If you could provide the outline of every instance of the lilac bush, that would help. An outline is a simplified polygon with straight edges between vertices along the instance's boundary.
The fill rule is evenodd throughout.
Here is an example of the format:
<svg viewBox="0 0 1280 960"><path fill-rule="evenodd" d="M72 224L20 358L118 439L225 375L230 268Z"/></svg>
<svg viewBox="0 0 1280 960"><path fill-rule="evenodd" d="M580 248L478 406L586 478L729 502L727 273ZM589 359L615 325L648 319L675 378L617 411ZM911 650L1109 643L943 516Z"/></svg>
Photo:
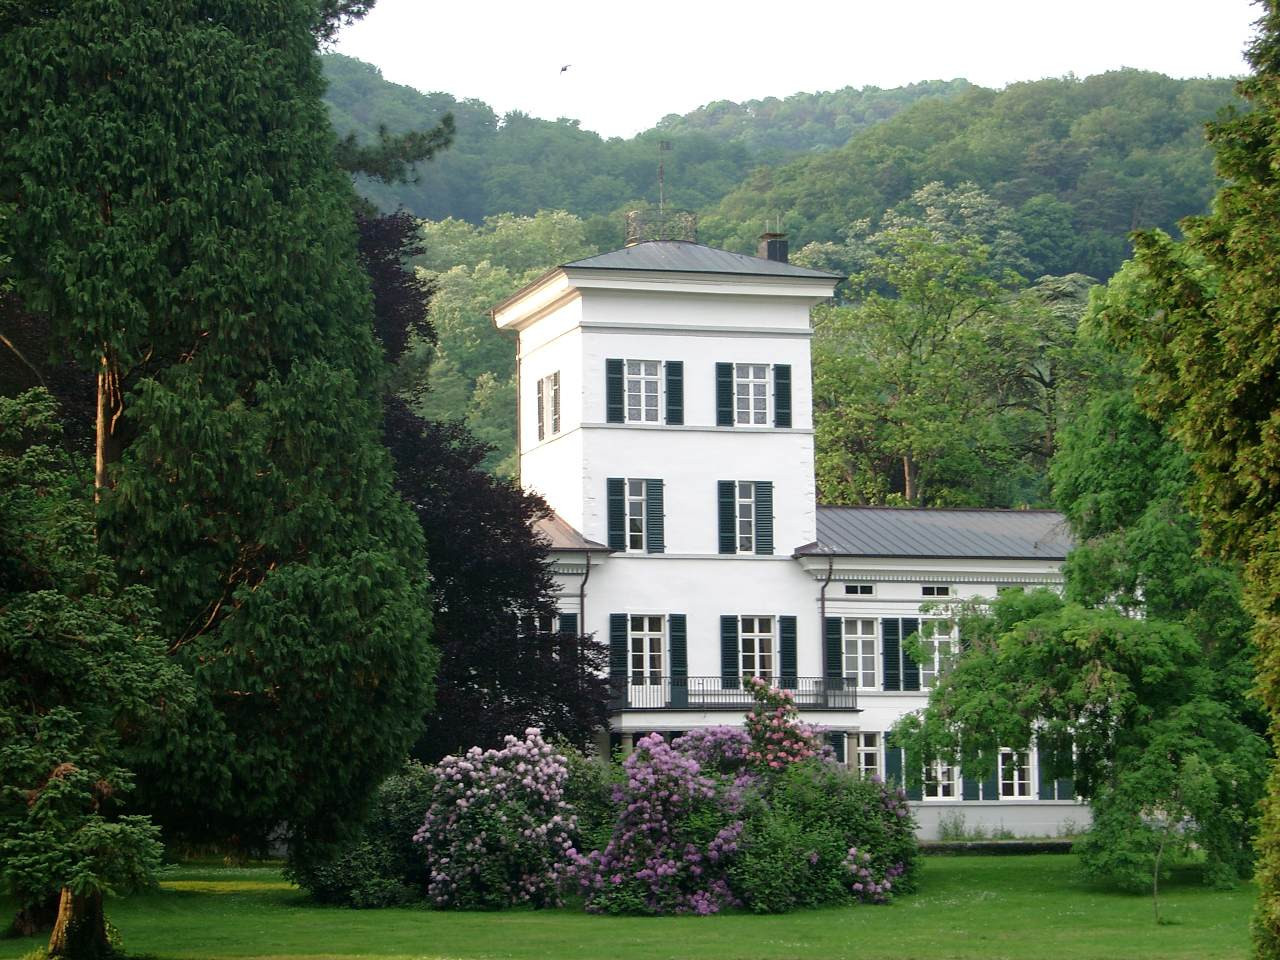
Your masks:
<svg viewBox="0 0 1280 960"><path fill-rule="evenodd" d="M573 840L577 819L563 795L568 770L566 758L544 741L538 728L528 728L522 741L508 735L502 749L482 751L476 746L461 757L447 756L435 766L435 785L422 826L415 835L428 867L427 898L438 908L490 909L522 904L557 906L578 857Z"/></svg>

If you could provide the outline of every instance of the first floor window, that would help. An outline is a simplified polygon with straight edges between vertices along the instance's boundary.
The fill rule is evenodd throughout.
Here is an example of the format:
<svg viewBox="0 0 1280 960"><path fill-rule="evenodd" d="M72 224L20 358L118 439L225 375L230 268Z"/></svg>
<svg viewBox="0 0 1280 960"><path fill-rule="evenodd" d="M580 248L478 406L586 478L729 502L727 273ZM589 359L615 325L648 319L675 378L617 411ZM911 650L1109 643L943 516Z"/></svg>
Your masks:
<svg viewBox="0 0 1280 960"><path fill-rule="evenodd" d="M877 621L871 618L846 618L843 622L844 648L844 675L847 680L852 680L856 686L864 688L875 688L877 681Z"/></svg>
<svg viewBox="0 0 1280 960"><path fill-rule="evenodd" d="M630 615L629 620L629 664L630 682L631 686L658 685L662 683L663 661L664 617L660 615Z"/></svg>
<svg viewBox="0 0 1280 960"><path fill-rule="evenodd" d="M740 641L742 674L745 680L755 676L771 682L773 677L775 651L773 617L743 616L741 620Z"/></svg>
<svg viewBox="0 0 1280 960"><path fill-rule="evenodd" d="M641 479L628 479L627 485L626 522L627 550L643 552L646 548L645 537L646 503L646 481Z"/></svg>
<svg viewBox="0 0 1280 960"><path fill-rule="evenodd" d="M936 761L925 768L923 784L923 798L928 799L956 799L959 794L957 789L958 771L953 763L942 761Z"/></svg>
<svg viewBox="0 0 1280 960"><path fill-rule="evenodd" d="M560 375L558 371L538 380L537 389L538 439L541 440L559 433L561 428L560 415Z"/></svg>
<svg viewBox="0 0 1280 960"><path fill-rule="evenodd" d="M661 366L660 361L642 360L626 360L625 365L625 414L627 422L659 423L660 372Z"/></svg>
<svg viewBox="0 0 1280 960"><path fill-rule="evenodd" d="M1031 794L1031 768L1029 751L1018 751L1002 749L999 755L999 766L1000 798L1029 798Z"/></svg>
<svg viewBox="0 0 1280 960"><path fill-rule="evenodd" d="M927 689L935 686L940 676L949 670L954 663L959 650L959 643L955 622L948 620L923 621L919 637L922 658L920 664L921 687Z"/></svg>
<svg viewBox="0 0 1280 960"><path fill-rule="evenodd" d="M881 772L880 759L880 735L876 733L866 733L860 732L849 736L854 745L854 762L859 773L865 780L880 776Z"/></svg>
<svg viewBox="0 0 1280 960"><path fill-rule="evenodd" d="M765 426L768 422L768 364L747 364L739 363L734 366L735 421L737 425Z"/></svg>

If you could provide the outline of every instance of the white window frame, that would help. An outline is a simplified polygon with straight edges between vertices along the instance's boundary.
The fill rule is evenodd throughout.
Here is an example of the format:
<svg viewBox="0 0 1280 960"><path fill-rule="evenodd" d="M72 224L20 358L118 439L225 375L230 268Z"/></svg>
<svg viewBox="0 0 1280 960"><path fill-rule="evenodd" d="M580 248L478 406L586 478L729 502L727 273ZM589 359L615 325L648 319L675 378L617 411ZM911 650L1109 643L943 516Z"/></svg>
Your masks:
<svg viewBox="0 0 1280 960"><path fill-rule="evenodd" d="M846 596L853 597L875 597L875 586L873 583L861 582L856 583L846 583L844 586L844 592Z"/></svg>
<svg viewBox="0 0 1280 960"><path fill-rule="evenodd" d="M850 766L857 771L861 778L868 779L875 777L883 778L883 738L879 732L868 732L858 731L847 735L846 742L846 759Z"/></svg>
<svg viewBox="0 0 1280 960"><path fill-rule="evenodd" d="M1001 748L999 752L997 775L997 792L999 800L1034 800L1035 770L1032 750L1028 749L1016 751L1009 748ZM1006 768L1014 774L1010 781L1012 792L1006 794ZM1021 763L1012 762L1019 757L1024 761Z"/></svg>
<svg viewBox="0 0 1280 960"><path fill-rule="evenodd" d="M951 669L960 650L960 643L957 626L954 620L944 619L922 620L922 628L917 637L923 655L919 664L921 690L930 689L936 685L939 678ZM932 636L925 637L923 628L925 624L934 624ZM941 625L950 624L946 632L941 632Z"/></svg>
<svg viewBox="0 0 1280 960"><path fill-rule="evenodd" d="M542 440L561 433L561 411L560 372L556 371L537 380L537 389L538 439Z"/></svg>
<svg viewBox="0 0 1280 960"><path fill-rule="evenodd" d="M667 617L662 614L628 613L627 650L627 678L629 686L657 686L664 683L667 648Z"/></svg>
<svg viewBox="0 0 1280 960"><path fill-rule="evenodd" d="M734 481L735 501L735 545L737 553L754 553L757 539L758 508L756 501L756 481ZM750 530L744 534L744 526Z"/></svg>
<svg viewBox="0 0 1280 960"><path fill-rule="evenodd" d="M663 424L663 361L627 359L623 361L623 385L624 423ZM646 415L652 411L652 418ZM652 391L646 390L651 385Z"/></svg>
<svg viewBox="0 0 1280 960"><path fill-rule="evenodd" d="M741 615L739 619L739 668L744 681L756 676L772 684L778 673L778 662L777 617L770 615ZM751 650L747 650L750 641ZM748 629L749 623L753 629Z"/></svg>
<svg viewBox="0 0 1280 960"><path fill-rule="evenodd" d="M734 363L733 371L734 425L740 427L767 427L771 424L770 416L772 405L772 381L770 363Z"/></svg>
<svg viewBox="0 0 1280 960"><path fill-rule="evenodd" d="M940 583L925 583L921 585L921 596L933 599L946 598L950 598L954 596L953 589L953 585Z"/></svg>
<svg viewBox="0 0 1280 960"><path fill-rule="evenodd" d="M853 680L854 686L859 689L878 689L880 669L880 622L877 618L867 617L843 617L841 625L842 647L842 670L845 681ZM857 641L857 651L850 652L850 640ZM851 633L849 629L851 624L857 624L857 630ZM870 663L870 684L865 682ZM851 658L854 662L854 670L850 671ZM871 630L868 634L865 628L869 623Z"/></svg>
<svg viewBox="0 0 1280 960"><path fill-rule="evenodd" d="M626 543L626 553L647 553L647 480L626 478L625 482L625 511L624 515ZM638 532L636 528L638 522Z"/></svg>
<svg viewBox="0 0 1280 960"><path fill-rule="evenodd" d="M522 615L520 623L522 633L525 637L540 634L559 634L560 619L559 614L544 614L526 614Z"/></svg>
<svg viewBox="0 0 1280 960"><path fill-rule="evenodd" d="M962 777L957 763L938 760L924 768L922 780L922 801L953 801L961 799L961 791Z"/></svg>

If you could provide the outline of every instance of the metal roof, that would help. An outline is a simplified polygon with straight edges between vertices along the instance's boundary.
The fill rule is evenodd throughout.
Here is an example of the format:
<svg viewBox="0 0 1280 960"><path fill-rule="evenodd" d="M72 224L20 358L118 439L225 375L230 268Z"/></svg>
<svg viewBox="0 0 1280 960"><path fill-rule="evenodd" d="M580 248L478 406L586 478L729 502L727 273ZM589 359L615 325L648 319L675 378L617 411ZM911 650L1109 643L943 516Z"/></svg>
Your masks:
<svg viewBox="0 0 1280 960"><path fill-rule="evenodd" d="M837 556L999 559L1062 560L1074 544L1062 513L1042 510L955 509L821 506L817 507L817 542L796 549L796 555L833 555Z"/></svg>
<svg viewBox="0 0 1280 960"><path fill-rule="evenodd" d="M833 280L840 280L844 277L783 262L725 251L688 241L668 240L652 240L638 243L628 247L562 265L564 269L587 269L724 274Z"/></svg>
<svg viewBox="0 0 1280 960"><path fill-rule="evenodd" d="M551 551L600 552L611 552L609 547L586 538L554 512L550 511L549 516L535 520L533 524L534 533L546 541Z"/></svg>

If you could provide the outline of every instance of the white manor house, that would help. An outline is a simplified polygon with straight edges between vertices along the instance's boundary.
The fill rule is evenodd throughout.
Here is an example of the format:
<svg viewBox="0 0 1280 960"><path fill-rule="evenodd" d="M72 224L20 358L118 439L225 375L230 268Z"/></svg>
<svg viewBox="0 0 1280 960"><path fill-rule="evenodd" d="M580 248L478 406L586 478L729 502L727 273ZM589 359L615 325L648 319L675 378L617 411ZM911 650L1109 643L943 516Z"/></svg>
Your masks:
<svg viewBox="0 0 1280 960"><path fill-rule="evenodd" d="M939 631L918 663L902 646L926 618L944 619L946 600L995 595L1001 589L1062 585L1061 565L1071 542L1059 514L1047 511L833 507L815 504L809 308L831 296L839 277L787 263L786 239L766 233L757 258L679 240L652 240L555 268L493 309L494 324L517 335L518 445L522 485L545 498L557 515L540 527L551 543L561 630L608 640L613 691L611 741L626 748L643 733L738 723L749 704L743 680L756 675L793 692L805 721L823 726L839 759L866 774L902 781L902 756L885 735L903 714L920 709L958 642ZM1003 751L997 775L978 783L953 765L927 771L922 789L909 791L924 836L932 836L944 814L961 812L967 825L1009 829L1019 835L1052 835L1089 818L1067 782L1042 777L1034 752Z"/></svg>

